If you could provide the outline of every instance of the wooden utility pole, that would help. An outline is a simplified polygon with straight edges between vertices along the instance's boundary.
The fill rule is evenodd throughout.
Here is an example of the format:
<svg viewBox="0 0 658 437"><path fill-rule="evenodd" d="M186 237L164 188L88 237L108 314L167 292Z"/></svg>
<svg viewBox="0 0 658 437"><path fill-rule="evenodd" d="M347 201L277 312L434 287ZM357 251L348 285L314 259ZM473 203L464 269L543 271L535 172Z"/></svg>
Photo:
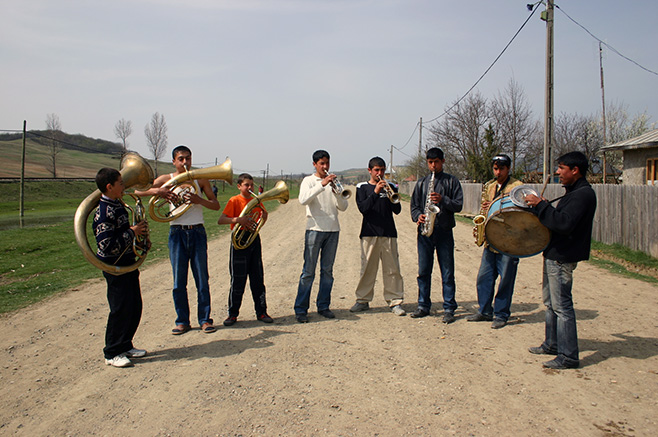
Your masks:
<svg viewBox="0 0 658 437"><path fill-rule="evenodd" d="M553 0L547 0L546 5L546 9L541 17L546 22L547 30L546 53L546 79L545 102L545 122L544 145L544 164L543 166L544 178L552 179L553 174L552 169L553 168L551 159L553 140L553 66L554 14L554 4Z"/></svg>
<svg viewBox="0 0 658 437"><path fill-rule="evenodd" d="M26 120L24 120L22 142L22 150L21 171L20 194L19 219L19 227L21 228L23 227L24 207L24 191L25 165L26 143Z"/></svg>
<svg viewBox="0 0 658 437"><path fill-rule="evenodd" d="M607 145L607 132L606 119L605 104L604 83L604 79L602 59L602 45L600 41L599 43L600 72L601 87L602 103L602 113L603 135L603 146ZM603 153L603 169L602 173L603 177L603 184L606 184L606 170L607 164L605 150Z"/></svg>
<svg viewBox="0 0 658 437"><path fill-rule="evenodd" d="M391 145L390 152L390 163L389 161L390 168L390 172L389 170L391 180L395 180L395 178L393 176L393 145Z"/></svg>
<svg viewBox="0 0 658 437"><path fill-rule="evenodd" d="M419 128L419 157L422 157L422 117L420 117ZM416 180L417 182L420 178L420 165L417 166L416 175Z"/></svg>

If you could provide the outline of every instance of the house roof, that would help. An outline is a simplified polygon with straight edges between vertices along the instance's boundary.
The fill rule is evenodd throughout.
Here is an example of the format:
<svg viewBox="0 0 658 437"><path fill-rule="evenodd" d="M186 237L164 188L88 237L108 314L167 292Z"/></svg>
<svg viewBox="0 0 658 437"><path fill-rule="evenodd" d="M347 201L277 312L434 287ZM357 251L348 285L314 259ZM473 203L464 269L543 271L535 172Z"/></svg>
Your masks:
<svg viewBox="0 0 658 437"><path fill-rule="evenodd" d="M658 147L658 129L654 129L639 136L610 145L601 147L602 152L603 151L624 150L639 149L654 147Z"/></svg>

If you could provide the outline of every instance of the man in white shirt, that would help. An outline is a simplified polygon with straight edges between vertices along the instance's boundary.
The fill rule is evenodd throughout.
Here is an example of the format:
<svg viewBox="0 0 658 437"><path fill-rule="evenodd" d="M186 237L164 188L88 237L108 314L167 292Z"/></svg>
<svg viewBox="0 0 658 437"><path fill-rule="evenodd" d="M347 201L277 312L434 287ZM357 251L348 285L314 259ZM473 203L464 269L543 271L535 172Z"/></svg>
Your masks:
<svg viewBox="0 0 658 437"><path fill-rule="evenodd" d="M335 185L336 174L329 174L330 158L328 151L318 149L313 155L313 165L316 171L313 175L308 176L302 181L298 198L301 204L306 206L307 222L306 226L303 270L299 282L297 295L294 306L296 320L300 323L308 322L307 314L310 304L310 296L315 274L318 258L320 258L320 279L319 290L316 303L319 314L327 318L335 318L334 313L330 310L331 294L333 283L333 266L337 249L340 228L338 218L338 211L345 211L348 206L347 197L336 192Z"/></svg>

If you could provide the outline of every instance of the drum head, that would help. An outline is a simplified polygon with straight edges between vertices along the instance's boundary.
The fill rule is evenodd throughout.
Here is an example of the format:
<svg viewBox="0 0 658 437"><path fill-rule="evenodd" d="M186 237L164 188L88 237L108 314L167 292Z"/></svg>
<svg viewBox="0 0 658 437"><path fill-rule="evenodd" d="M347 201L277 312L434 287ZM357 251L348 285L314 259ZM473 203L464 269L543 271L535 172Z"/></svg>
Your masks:
<svg viewBox="0 0 658 437"><path fill-rule="evenodd" d="M520 185L515 187L510 191L509 196L513 204L519 207L524 208L529 208L530 206L526 203L525 198L526 195L532 194L539 197L539 194L531 187L527 185Z"/></svg>
<svg viewBox="0 0 658 437"><path fill-rule="evenodd" d="M538 254L544 250L550 241L550 231L543 225L535 215L528 211L515 207L511 207L494 212L487 220L485 224L485 236L488 243L496 250L507 255L517 257L526 257Z"/></svg>

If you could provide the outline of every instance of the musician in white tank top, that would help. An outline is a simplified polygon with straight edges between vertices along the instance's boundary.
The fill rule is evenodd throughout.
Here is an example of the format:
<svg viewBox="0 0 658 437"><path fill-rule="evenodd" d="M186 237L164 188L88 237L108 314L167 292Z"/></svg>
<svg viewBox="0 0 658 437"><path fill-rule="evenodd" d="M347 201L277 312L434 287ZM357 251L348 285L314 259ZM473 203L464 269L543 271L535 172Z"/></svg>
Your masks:
<svg viewBox="0 0 658 437"><path fill-rule="evenodd" d="M200 204L192 204L184 214L177 217L177 218L170 222L170 225L183 225L187 226L200 224L204 224L203 213L203 206ZM202 192L197 181L195 179L193 182L195 186L197 194ZM170 210L174 210L174 206L170 204ZM171 178L174 178L173 174L170 174Z"/></svg>

